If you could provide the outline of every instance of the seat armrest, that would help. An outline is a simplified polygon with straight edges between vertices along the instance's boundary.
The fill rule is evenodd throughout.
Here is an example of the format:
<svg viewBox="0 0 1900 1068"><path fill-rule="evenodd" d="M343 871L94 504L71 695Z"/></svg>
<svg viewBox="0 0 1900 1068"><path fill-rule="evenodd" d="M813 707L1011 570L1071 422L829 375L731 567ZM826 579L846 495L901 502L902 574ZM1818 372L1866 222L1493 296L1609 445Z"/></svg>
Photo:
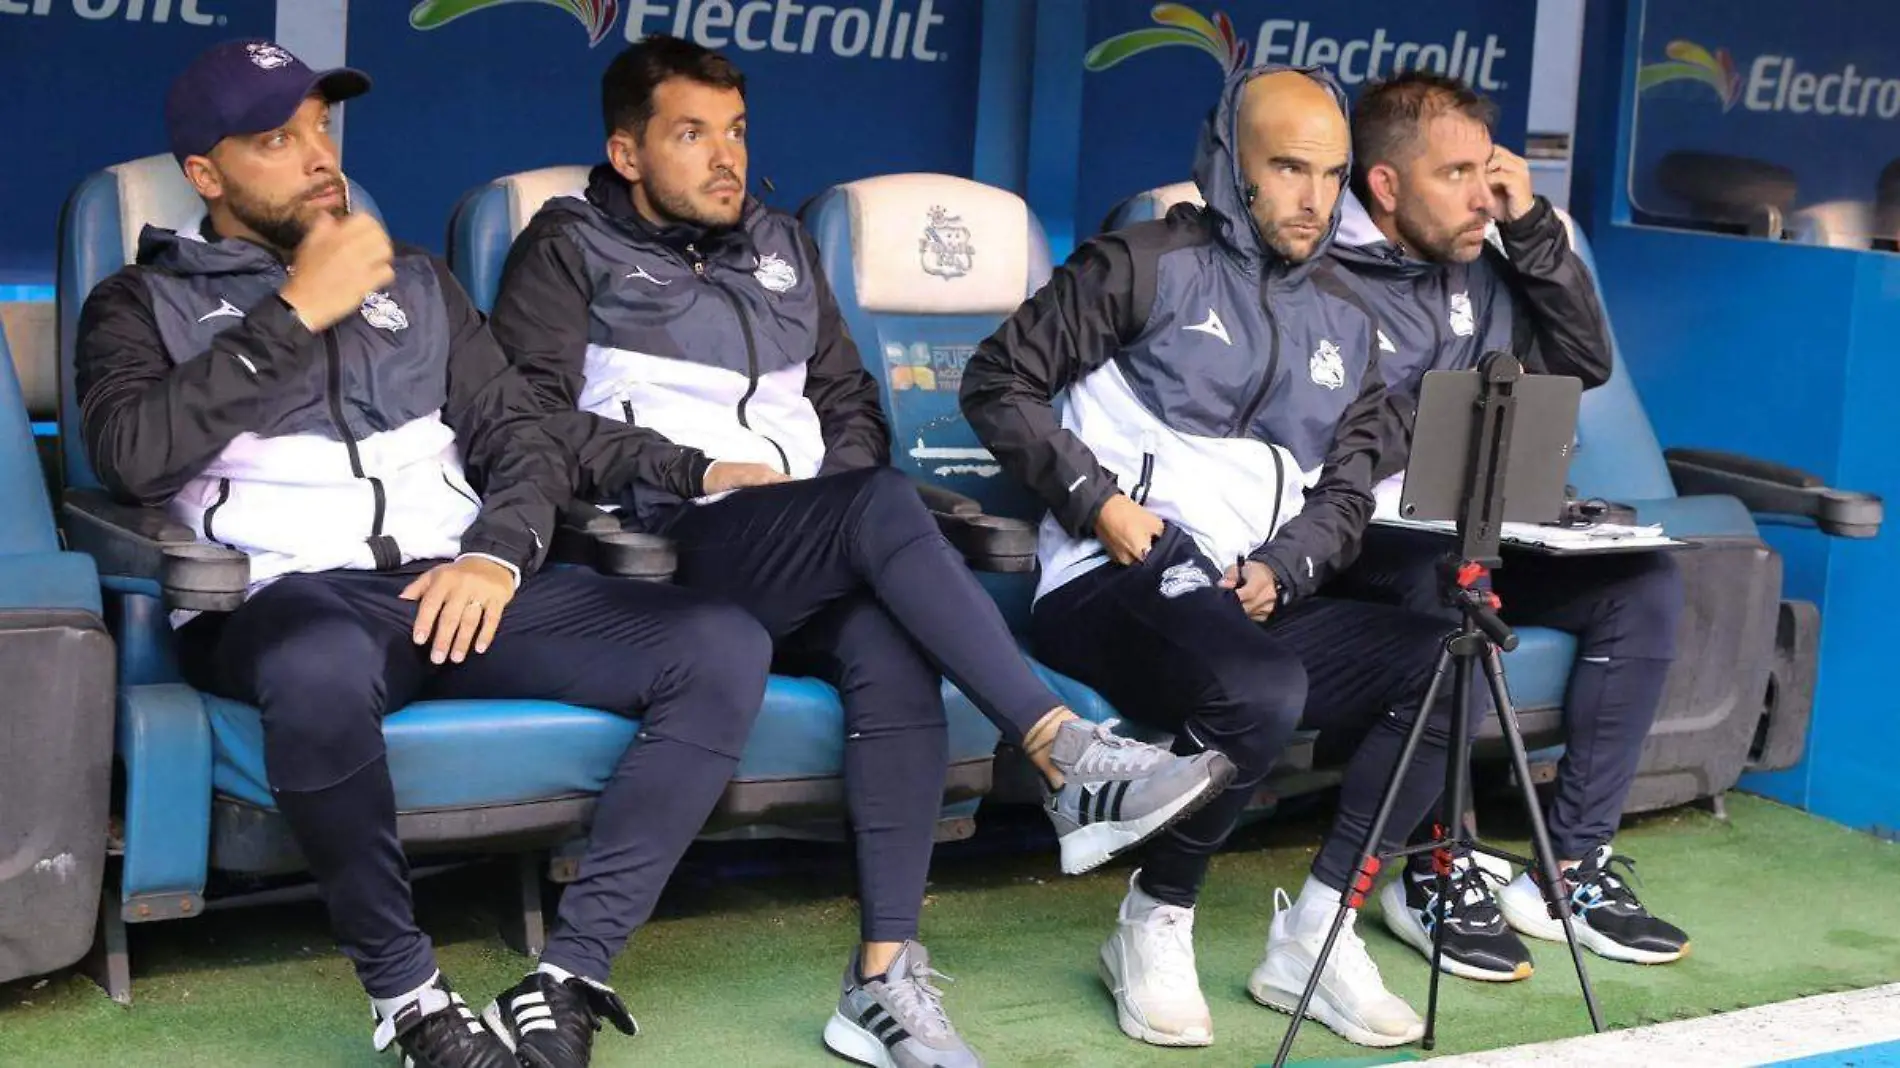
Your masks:
<svg viewBox="0 0 1900 1068"><path fill-rule="evenodd" d="M234 610L244 602L249 582L249 557L241 551L199 541L191 529L157 509L120 504L98 490L68 490L62 499L61 524L69 548L92 555L101 577L151 582L167 608L218 612Z"/></svg>
<svg viewBox="0 0 1900 1068"><path fill-rule="evenodd" d="M1012 573L1032 571L1036 564L1037 530L1035 524L1028 521L983 514L981 505L973 499L938 486L913 480L915 486L946 538L962 555L973 570L994 573Z"/></svg>
<svg viewBox="0 0 1900 1068"><path fill-rule="evenodd" d="M964 515L978 515L983 513L982 505L973 499L945 488L913 479L913 483L928 509L935 514Z"/></svg>
<svg viewBox="0 0 1900 1068"><path fill-rule="evenodd" d="M1819 477L1792 467L1731 452L1684 448L1666 450L1665 458L1678 494L1688 496L1707 494L1734 496L1752 512L1788 516L1809 521L1826 534L1851 538L1872 538L1878 533L1885 510L1880 496L1829 487Z"/></svg>
<svg viewBox="0 0 1900 1068"><path fill-rule="evenodd" d="M657 582L670 582L677 567L677 553L672 540L661 536L624 531L617 517L585 501L572 500L562 511L549 557L551 561L589 567L604 574Z"/></svg>

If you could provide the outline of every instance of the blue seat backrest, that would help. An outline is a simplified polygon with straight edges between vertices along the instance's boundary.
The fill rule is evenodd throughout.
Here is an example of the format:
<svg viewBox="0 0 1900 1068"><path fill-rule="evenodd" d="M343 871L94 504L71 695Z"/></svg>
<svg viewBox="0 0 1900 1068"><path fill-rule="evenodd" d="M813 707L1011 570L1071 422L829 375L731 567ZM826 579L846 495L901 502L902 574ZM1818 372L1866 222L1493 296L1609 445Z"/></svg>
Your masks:
<svg viewBox="0 0 1900 1068"><path fill-rule="evenodd" d="M964 368L975 348L1049 278L1049 254L1043 230L1023 200L1013 193L958 177L919 173L880 176L833 187L811 201L801 214L820 251L822 265L865 364L878 381L893 430L893 463L902 471L977 499L988 513L1036 520L1044 510L1015 480L1002 473L963 418L957 401Z"/></svg>
<svg viewBox="0 0 1900 1068"><path fill-rule="evenodd" d="M1625 501L1651 501L1676 496L1659 443L1615 343L1612 329L1613 372L1609 383L1584 393L1579 415L1578 442L1569 477L1583 495ZM1202 202L1193 183L1183 182L1143 192L1124 201L1111 212L1104 229L1116 229L1164 216L1169 208L1182 201ZM1558 211L1571 237L1572 245L1595 277L1596 267L1587 241L1566 212Z"/></svg>
<svg viewBox="0 0 1900 1068"><path fill-rule="evenodd" d="M0 495L8 503L0 512L0 554L47 553L60 550L29 416L4 332L0 330Z"/></svg>
<svg viewBox="0 0 1900 1068"><path fill-rule="evenodd" d="M85 452L79 418L74 372L77 325L82 303L95 285L134 260L139 233L146 224L177 230L195 229L204 215L204 206L171 155L154 155L108 167L83 179L67 198L58 223L57 326L60 367L60 449L65 485L87 489L99 485ZM352 181L351 193L354 209L382 218L370 196Z"/></svg>
<svg viewBox="0 0 1900 1068"><path fill-rule="evenodd" d="M466 194L455 209L450 222L448 245L450 266L479 309L486 313L492 310L511 243L546 201L556 196L581 193L585 189L588 166L566 165L521 172L499 178Z"/></svg>

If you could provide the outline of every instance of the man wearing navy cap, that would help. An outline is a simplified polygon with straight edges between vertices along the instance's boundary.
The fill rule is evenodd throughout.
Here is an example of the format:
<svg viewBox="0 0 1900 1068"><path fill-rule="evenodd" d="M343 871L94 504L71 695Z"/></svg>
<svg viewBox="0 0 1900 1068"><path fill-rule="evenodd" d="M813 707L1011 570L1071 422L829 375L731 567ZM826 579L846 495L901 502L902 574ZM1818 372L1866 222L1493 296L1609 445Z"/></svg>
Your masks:
<svg viewBox="0 0 1900 1068"><path fill-rule="evenodd" d="M375 218L354 212L329 129L331 104L366 92L370 79L355 70L312 71L282 47L253 39L210 49L174 83L165 106L173 152L208 210L202 225L177 232L146 227L136 261L95 288L81 312L77 375L86 445L104 484L121 499L165 509L204 538L249 555L252 591L237 611L177 620L181 670L199 688L261 709L268 782L324 897L337 938L374 1003L377 1048L395 1043L417 1068L585 1065L602 1018L631 1034L635 1024L606 982L612 957L649 913L665 880L728 783L763 696L771 643L750 615L702 593L571 569L538 573L558 508L570 498L574 460L559 416L544 419L445 265L421 250L393 245ZM414 919L380 717L419 699L545 699L641 717L640 739L605 777L579 879L567 891L540 967L509 993L542 1005L517 1054L447 986Z"/></svg>

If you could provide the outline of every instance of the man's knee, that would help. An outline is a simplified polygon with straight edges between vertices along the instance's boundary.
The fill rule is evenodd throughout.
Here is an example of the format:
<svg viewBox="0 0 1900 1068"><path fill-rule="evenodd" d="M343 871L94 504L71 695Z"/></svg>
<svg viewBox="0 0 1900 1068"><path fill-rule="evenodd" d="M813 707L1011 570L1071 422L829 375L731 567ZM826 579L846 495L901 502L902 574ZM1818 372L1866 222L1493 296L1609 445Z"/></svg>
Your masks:
<svg viewBox="0 0 1900 1068"><path fill-rule="evenodd" d="M353 620L320 616L264 647L250 667L264 724L267 775L274 789L300 791L322 789L346 778L383 752L381 719L390 711L381 667L389 655L378 639Z"/></svg>
<svg viewBox="0 0 1900 1068"><path fill-rule="evenodd" d="M871 603L855 612L840 628L833 653L838 667L836 684L846 707L849 729L854 733L943 727L946 721L942 696L942 675L880 606Z"/></svg>
<svg viewBox="0 0 1900 1068"><path fill-rule="evenodd" d="M883 538L896 536L908 539L923 534L937 534L937 528L914 483L905 475L888 465L856 470L837 477L855 487L854 504L850 511L853 529L860 534Z"/></svg>
<svg viewBox="0 0 1900 1068"><path fill-rule="evenodd" d="M1674 659L1677 632L1685 606L1686 588L1680 568L1670 554L1656 553L1644 558L1642 564L1608 591L1606 611L1611 616L1609 630L1612 647L1602 655L1655 659Z"/></svg>
<svg viewBox="0 0 1900 1068"><path fill-rule="evenodd" d="M667 621L667 640L659 654L667 660L654 696L656 704L671 699L680 706L680 713L649 718L648 731L736 758L742 750L763 700L772 652L772 640L764 628L752 615L730 603L708 600L673 610Z"/></svg>
<svg viewBox="0 0 1900 1068"><path fill-rule="evenodd" d="M1263 779L1277 761L1300 722L1307 696L1307 676L1297 657L1277 647L1267 647L1259 655L1222 664L1215 669L1211 700L1187 720L1184 732L1197 746L1221 750L1236 766L1236 783L1245 786Z"/></svg>

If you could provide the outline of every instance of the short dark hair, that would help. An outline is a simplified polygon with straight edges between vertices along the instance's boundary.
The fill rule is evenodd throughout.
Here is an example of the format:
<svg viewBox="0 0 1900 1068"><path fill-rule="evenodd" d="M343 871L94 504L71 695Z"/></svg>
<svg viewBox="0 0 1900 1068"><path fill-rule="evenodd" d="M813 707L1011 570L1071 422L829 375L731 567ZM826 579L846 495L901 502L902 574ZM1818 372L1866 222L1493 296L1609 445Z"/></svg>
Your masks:
<svg viewBox="0 0 1900 1068"><path fill-rule="evenodd" d="M654 112L653 95L658 86L671 78L683 77L712 88L737 90L743 99L746 80L734 64L723 55L698 44L672 36L654 34L625 49L610 64L602 78L602 109L606 135L625 130L640 138Z"/></svg>
<svg viewBox="0 0 1900 1068"><path fill-rule="evenodd" d="M1353 146L1353 188L1363 201L1367 195L1365 177L1376 164L1401 162L1415 152L1426 122L1445 114L1459 114L1491 130L1496 120L1497 105L1460 79L1421 68L1400 73L1366 88L1353 108L1351 118Z"/></svg>

